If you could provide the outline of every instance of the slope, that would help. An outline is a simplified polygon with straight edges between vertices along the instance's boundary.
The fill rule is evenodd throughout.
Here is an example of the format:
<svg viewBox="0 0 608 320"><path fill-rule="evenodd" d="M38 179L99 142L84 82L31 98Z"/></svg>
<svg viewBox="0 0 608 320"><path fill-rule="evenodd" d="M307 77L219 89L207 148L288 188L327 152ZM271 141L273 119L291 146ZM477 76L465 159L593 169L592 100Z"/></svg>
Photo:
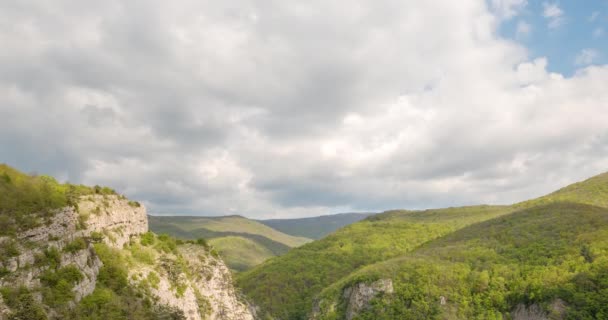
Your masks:
<svg viewBox="0 0 608 320"><path fill-rule="evenodd" d="M372 216L362 221L349 225L322 239L292 250L283 256L269 260L254 269L237 276L237 283L243 290L262 310L262 314L270 315L282 319L305 319L311 310L313 297L323 289L361 267L405 254L424 243L476 222L490 219L511 212L511 207L495 206L476 206L470 207L420 211L392 211Z"/></svg>
<svg viewBox="0 0 608 320"><path fill-rule="evenodd" d="M357 319L500 319L511 317L535 315L539 318L567 319L604 319L608 314L608 209L563 201L549 204L530 208L487 221L475 224L428 243L402 257L366 267L324 290L320 298L316 319L340 319L352 317L347 312L349 302L342 298L342 292L357 283L371 283L379 279L392 280L394 293L380 295L368 302L368 307L359 314Z"/></svg>
<svg viewBox="0 0 608 320"><path fill-rule="evenodd" d="M196 239L200 238L211 239L215 246L231 269L238 271L244 271L271 257L284 254L290 249L311 241L310 239L288 235L273 229L256 221L239 216L207 217L172 216L149 216L150 231L160 234L165 233L181 239ZM245 249L238 245L244 245L254 250L245 253Z"/></svg>
<svg viewBox="0 0 608 320"><path fill-rule="evenodd" d="M342 213L340 214L326 215L322 216L296 219L280 219L258 220L257 221L289 235L298 236L314 239L319 239L345 226L361 220L373 214L371 213Z"/></svg>
<svg viewBox="0 0 608 320"><path fill-rule="evenodd" d="M566 200L573 202L602 206L608 202L607 174L603 174L559 190L546 196L511 206L478 206L420 211L391 211L376 215L348 226L322 239L293 250L284 256L273 259L237 277L238 284L251 299L261 307L263 313L282 319L306 319L311 312L314 298L324 289L353 272L367 266L390 259L403 256L427 242L447 235L462 228L520 210L555 203ZM282 292L279 297L272 292Z"/></svg>

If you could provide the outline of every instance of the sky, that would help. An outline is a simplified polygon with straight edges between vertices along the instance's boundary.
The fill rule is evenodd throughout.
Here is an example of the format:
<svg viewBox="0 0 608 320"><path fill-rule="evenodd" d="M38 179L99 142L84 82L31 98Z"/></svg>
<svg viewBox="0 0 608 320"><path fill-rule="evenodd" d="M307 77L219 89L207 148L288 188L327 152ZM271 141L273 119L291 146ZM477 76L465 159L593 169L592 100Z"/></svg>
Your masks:
<svg viewBox="0 0 608 320"><path fill-rule="evenodd" d="M373 212L397 208L416 209L477 204L507 204L531 198L608 170L608 1L458 0L296 1L208 0L56 1L4 0L0 4L0 160L23 171L53 175L62 181L110 186L133 199L143 202L151 214L227 215L238 214L254 218L287 218L356 211Z"/></svg>

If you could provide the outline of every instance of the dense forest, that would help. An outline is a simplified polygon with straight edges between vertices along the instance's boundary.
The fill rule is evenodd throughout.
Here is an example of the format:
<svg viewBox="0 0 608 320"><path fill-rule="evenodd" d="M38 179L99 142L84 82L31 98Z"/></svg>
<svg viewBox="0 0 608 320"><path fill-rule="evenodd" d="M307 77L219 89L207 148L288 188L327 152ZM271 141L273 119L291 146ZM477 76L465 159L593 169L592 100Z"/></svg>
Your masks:
<svg viewBox="0 0 608 320"><path fill-rule="evenodd" d="M603 174L583 182L572 185L546 196L510 206L479 206L419 211L389 211L348 226L323 239L293 250L283 257L275 258L238 277L238 282L248 296L259 304L267 317L285 319L308 319L315 308L315 319L344 319L348 301L342 297L343 291L357 283L368 283L385 278L392 279L395 293L378 295L356 319L510 319L518 313L561 319L604 319L608 317L608 210L604 208L608 198L608 174Z"/></svg>

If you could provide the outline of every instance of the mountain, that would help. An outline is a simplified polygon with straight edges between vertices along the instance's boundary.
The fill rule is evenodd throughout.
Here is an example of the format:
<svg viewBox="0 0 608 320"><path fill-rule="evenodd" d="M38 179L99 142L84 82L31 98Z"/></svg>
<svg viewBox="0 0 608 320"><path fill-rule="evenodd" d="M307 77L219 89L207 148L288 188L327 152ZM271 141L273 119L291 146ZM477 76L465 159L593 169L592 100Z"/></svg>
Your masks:
<svg viewBox="0 0 608 320"><path fill-rule="evenodd" d="M340 213L342 214L327 215L307 218L291 219L280 219L258 220L257 221L277 230L290 235L304 237L312 239L319 239L345 226L361 220L373 214L374 213Z"/></svg>
<svg viewBox="0 0 608 320"><path fill-rule="evenodd" d="M295 249L281 257L275 258L237 276L237 282L247 296L258 305L263 316L278 319L556 319L603 319L608 317L608 212L608 174L603 174L559 190L546 196L509 206L476 206L418 211L401 210L384 212L347 226L324 238Z"/></svg>
<svg viewBox="0 0 608 320"><path fill-rule="evenodd" d="M248 303L243 300L232 285L231 273L217 253L204 241L180 241L165 235L158 236L149 231L146 210L140 203L129 200L108 188L61 184L51 177L26 175L5 165L0 166L0 320L88 319L173 319L177 320L222 319L249 320L255 318Z"/></svg>
<svg viewBox="0 0 608 320"><path fill-rule="evenodd" d="M165 233L180 239L191 239L206 238L218 250L230 268L236 271L244 271L272 257L284 254L292 248L302 245L313 240L302 237L296 237L283 233L261 223L241 216L202 217L190 216L149 216L150 229L157 234Z"/></svg>

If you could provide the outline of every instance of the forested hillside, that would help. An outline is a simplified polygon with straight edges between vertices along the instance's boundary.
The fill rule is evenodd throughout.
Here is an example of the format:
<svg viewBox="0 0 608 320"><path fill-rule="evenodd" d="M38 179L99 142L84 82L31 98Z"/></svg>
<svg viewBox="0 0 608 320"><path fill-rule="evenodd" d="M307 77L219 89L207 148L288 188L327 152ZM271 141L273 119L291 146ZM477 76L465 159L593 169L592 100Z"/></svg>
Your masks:
<svg viewBox="0 0 608 320"><path fill-rule="evenodd" d="M608 301L608 286L605 269L608 258L608 212L603 206L608 198L608 182L605 174L562 189L547 196L510 206L479 206L419 211L391 211L376 215L341 229L325 238L293 250L283 257L275 258L239 276L237 281L246 294L254 300L268 316L280 319L346 319L470 319L523 319L516 315L534 315L559 319L601 319L606 317L605 305ZM390 288L378 291L362 305L352 306L353 294L363 283L373 287L379 280L388 281Z"/></svg>

